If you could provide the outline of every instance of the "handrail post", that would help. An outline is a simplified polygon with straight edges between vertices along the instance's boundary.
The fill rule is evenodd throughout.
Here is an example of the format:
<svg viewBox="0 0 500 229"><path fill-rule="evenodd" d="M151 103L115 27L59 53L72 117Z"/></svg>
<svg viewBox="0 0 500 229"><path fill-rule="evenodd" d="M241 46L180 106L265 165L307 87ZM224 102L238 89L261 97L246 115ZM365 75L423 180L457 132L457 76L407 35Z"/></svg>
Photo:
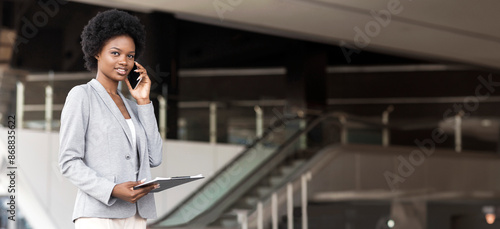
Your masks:
<svg viewBox="0 0 500 229"><path fill-rule="evenodd" d="M209 116L209 121L210 121L209 125L210 142L211 144L215 144L217 141L217 124L216 120L217 110L217 105L215 102L211 102L209 106L210 113Z"/></svg>
<svg viewBox="0 0 500 229"><path fill-rule="evenodd" d="M167 114L167 107L166 103L167 103L165 99L162 95L158 95L157 100L158 98L159 106L159 120L160 134L163 139L166 139L167 127L166 128Z"/></svg>
<svg viewBox="0 0 500 229"><path fill-rule="evenodd" d="M240 223L241 229L248 229L248 215L247 211L238 211L237 214L237 218L239 225Z"/></svg>
<svg viewBox="0 0 500 229"><path fill-rule="evenodd" d="M455 115L455 151L457 152L461 152L462 150L462 117L464 113L462 110Z"/></svg>
<svg viewBox="0 0 500 229"><path fill-rule="evenodd" d="M24 112L24 83L20 81L17 81L16 86L16 121L17 123L16 128L21 129L23 128Z"/></svg>
<svg viewBox="0 0 500 229"><path fill-rule="evenodd" d="M272 195L272 210L272 229L278 229L278 197L276 192L275 191Z"/></svg>
<svg viewBox="0 0 500 229"><path fill-rule="evenodd" d="M382 130L382 145L385 147L389 146L390 142L390 131L387 125L388 125L389 121L389 115L394 109L395 108L391 105L387 107L387 108L382 114L382 123L384 126Z"/></svg>
<svg viewBox="0 0 500 229"><path fill-rule="evenodd" d="M287 225L288 225L287 229L293 229L293 190L293 184L289 182L287 185Z"/></svg>
<svg viewBox="0 0 500 229"><path fill-rule="evenodd" d="M309 172L304 174L301 177L301 200L302 220L302 229L308 229L308 214L307 210L308 200L308 195L307 190L308 188L308 184L307 184L310 179L311 174Z"/></svg>
<svg viewBox="0 0 500 229"><path fill-rule="evenodd" d="M256 136L257 138L261 138L263 135L263 110L258 105L254 107L254 108L256 115Z"/></svg>
<svg viewBox="0 0 500 229"><path fill-rule="evenodd" d="M264 229L264 225L263 212L263 205L262 201L259 201L257 205L257 229Z"/></svg>
<svg viewBox="0 0 500 229"><path fill-rule="evenodd" d="M48 85L45 88L45 129L48 133L49 132L52 130L52 116L53 100L53 91L52 86Z"/></svg>
<svg viewBox="0 0 500 229"><path fill-rule="evenodd" d="M300 137L299 142L299 149L301 150L305 150L307 147L307 135L304 135ZM304 129L307 125L307 124L306 120L302 119L300 120L299 121L299 129Z"/></svg>
<svg viewBox="0 0 500 229"><path fill-rule="evenodd" d="M341 124L341 132L340 136L341 144L347 144L347 137L348 137L346 124L347 122L346 116L345 115L341 115L339 118L339 120Z"/></svg>

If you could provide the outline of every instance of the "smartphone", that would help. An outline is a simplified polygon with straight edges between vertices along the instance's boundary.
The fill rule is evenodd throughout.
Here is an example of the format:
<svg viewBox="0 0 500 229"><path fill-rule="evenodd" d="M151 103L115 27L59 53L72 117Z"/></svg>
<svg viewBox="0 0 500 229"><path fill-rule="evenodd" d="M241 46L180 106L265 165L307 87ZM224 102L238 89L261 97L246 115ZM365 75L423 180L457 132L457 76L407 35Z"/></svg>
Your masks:
<svg viewBox="0 0 500 229"><path fill-rule="evenodd" d="M130 83L132 88L135 89L142 79L141 77L139 80L140 73L134 71L138 68L137 67L135 63L134 66L130 72L128 76L128 79Z"/></svg>

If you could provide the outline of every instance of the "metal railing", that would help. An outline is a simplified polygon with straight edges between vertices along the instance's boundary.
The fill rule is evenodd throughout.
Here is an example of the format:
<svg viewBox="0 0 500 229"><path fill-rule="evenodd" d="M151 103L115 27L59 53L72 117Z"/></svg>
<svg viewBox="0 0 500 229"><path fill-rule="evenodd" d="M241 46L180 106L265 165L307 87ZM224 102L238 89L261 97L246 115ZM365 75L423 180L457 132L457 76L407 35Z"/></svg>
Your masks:
<svg viewBox="0 0 500 229"><path fill-rule="evenodd" d="M336 112L314 117L302 117L297 115L283 118L278 120L265 131L262 137L257 139L250 145L236 158L222 169L196 191L188 197L169 213L154 223L152 227L167 227L192 225L204 226L220 216L224 211L264 177L274 168L295 152L309 148L319 149L323 146L333 143L347 143L347 137L340 134L338 138L332 137L332 133L323 133L333 130L326 125L320 128L321 124L329 124L338 127L334 132L345 132L347 120L378 128L383 128L386 132L393 126L365 120L356 116L347 117L346 114ZM321 139L315 139L311 136L306 137L313 132L319 133ZM286 133L280 141L276 141L277 134ZM308 125L301 125L302 121L307 121Z"/></svg>

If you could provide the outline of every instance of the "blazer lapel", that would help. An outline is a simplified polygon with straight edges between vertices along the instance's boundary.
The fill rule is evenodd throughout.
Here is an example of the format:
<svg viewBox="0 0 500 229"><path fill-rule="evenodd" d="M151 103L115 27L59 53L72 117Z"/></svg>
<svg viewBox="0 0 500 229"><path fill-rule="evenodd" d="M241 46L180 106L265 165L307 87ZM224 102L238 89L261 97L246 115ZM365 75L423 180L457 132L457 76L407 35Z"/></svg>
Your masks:
<svg viewBox="0 0 500 229"><path fill-rule="evenodd" d="M116 104L105 89L100 82L95 79L92 79L89 83L98 93L98 94L108 108L121 126L123 130L126 134L129 144L132 144L132 137L130 129L117 105ZM129 114L132 113L127 107ZM122 101L125 103L126 105L126 101ZM124 98L121 95L122 99Z"/></svg>
<svg viewBox="0 0 500 229"><path fill-rule="evenodd" d="M137 116L136 118L135 113L135 109L133 109L129 103L129 100L125 98L121 92L118 92L124 103L131 117L133 123L135 127L136 137L136 148L138 152L139 156L139 165L142 165L142 157L144 156L144 152L141 149L143 144L146 144L141 141L146 140L142 136L143 131L139 131L142 130L142 126L139 121Z"/></svg>

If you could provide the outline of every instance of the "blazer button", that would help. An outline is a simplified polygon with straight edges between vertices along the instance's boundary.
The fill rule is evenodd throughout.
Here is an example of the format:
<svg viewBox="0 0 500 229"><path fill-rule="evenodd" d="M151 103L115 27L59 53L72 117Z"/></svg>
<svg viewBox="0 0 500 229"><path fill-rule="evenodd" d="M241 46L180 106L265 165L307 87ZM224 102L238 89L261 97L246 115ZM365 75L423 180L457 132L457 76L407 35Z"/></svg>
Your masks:
<svg viewBox="0 0 500 229"><path fill-rule="evenodd" d="M128 161L130 159L130 155L126 155L125 157Z"/></svg>

